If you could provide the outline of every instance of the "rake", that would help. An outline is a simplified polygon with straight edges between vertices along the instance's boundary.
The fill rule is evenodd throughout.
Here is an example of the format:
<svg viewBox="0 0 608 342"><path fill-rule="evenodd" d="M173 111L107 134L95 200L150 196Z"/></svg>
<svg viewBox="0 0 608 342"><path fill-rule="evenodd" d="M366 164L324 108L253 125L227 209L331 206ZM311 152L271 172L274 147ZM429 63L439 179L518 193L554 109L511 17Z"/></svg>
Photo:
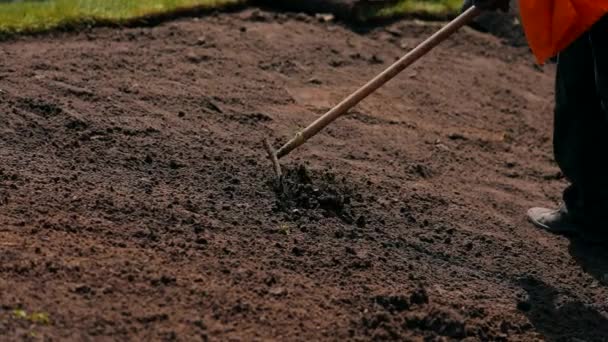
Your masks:
<svg viewBox="0 0 608 342"><path fill-rule="evenodd" d="M306 142L334 121L345 114L352 108L399 74L408 67L425 55L435 47L448 38L461 28L469 23L482 12L481 10L473 6L460 15L423 42L356 91L347 97L341 102L308 126L299 132L278 150L275 150L267 139L264 139L264 145L267 152L272 163L275 174L278 180L282 182L282 173L279 159L285 156Z"/></svg>

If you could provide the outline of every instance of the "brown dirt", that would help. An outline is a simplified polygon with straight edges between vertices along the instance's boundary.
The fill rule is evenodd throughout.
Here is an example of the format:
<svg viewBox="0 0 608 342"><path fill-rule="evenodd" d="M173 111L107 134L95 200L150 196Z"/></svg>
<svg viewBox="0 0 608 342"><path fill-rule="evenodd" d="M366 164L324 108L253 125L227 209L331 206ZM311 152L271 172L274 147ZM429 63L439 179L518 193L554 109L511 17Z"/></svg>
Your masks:
<svg viewBox="0 0 608 342"><path fill-rule="evenodd" d="M553 69L537 70L526 50L502 44L497 38L465 29L282 162L289 171L288 193L279 197L272 187L272 170L259 141L268 136L278 145L436 29L438 24L404 21L360 35L335 23L321 23L310 16L250 11L181 20L149 28L109 29L20 38L0 43L0 325L0 336L6 339L89 340L387 340L507 340L602 341L608 336L608 268L606 248L586 245L534 229L522 215L532 205L554 205L564 184L552 161L550 143Z"/></svg>

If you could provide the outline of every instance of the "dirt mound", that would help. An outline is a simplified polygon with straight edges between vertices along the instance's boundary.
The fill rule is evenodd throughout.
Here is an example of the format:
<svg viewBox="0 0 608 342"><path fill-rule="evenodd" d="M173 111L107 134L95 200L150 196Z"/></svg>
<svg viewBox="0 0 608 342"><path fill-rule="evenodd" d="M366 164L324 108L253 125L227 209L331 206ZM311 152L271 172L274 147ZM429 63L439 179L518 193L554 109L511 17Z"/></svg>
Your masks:
<svg viewBox="0 0 608 342"><path fill-rule="evenodd" d="M276 209L286 211L292 218L297 220L303 215L312 220L318 220L320 213L325 217L337 217L347 224L356 224L360 227L364 227L366 221L365 216L357 216L353 211L353 202L363 200L362 196L355 193L343 176L339 181L334 173L326 171L316 177L312 176L306 166L300 165L295 168L287 168L281 184L273 184L278 200L275 205Z"/></svg>
<svg viewBox="0 0 608 342"><path fill-rule="evenodd" d="M496 341L507 341L509 336L509 324L502 321L502 328L492 326L494 323L487 320L485 315L477 310L470 311L445 308L434 304L423 287L410 292L409 296L397 295L390 295L376 296L373 300L375 305L374 309L364 315L358 328L363 330L365 338L376 340L391 340L400 341L417 335L429 339L447 338L457 340L461 340L466 338L485 341L489 340Z"/></svg>
<svg viewBox="0 0 608 342"><path fill-rule="evenodd" d="M16 38L0 43L0 240L0 334L4 339L103 340L386 340L604 340L608 324L607 251L533 229L522 214L532 205L554 206L564 185L551 161L551 120L553 68L537 69L527 49L507 45L495 37L465 28L298 150L281 160L286 172L284 193L272 188L272 172L260 140L284 141L435 31L442 24L407 20L362 31L306 15L249 10L167 22L159 26L117 29L103 28Z"/></svg>

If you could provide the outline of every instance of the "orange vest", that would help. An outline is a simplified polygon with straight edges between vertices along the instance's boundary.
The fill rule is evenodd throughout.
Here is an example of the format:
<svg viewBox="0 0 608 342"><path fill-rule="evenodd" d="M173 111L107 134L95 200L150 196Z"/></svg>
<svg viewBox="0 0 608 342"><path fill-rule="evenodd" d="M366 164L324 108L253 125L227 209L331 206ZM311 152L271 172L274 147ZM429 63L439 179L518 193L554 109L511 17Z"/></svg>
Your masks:
<svg viewBox="0 0 608 342"><path fill-rule="evenodd" d="M556 55L593 26L598 20L608 12L608 0L520 0L520 11L525 32L530 46L539 63L543 63L548 59ZM608 39L608 36L603 38Z"/></svg>

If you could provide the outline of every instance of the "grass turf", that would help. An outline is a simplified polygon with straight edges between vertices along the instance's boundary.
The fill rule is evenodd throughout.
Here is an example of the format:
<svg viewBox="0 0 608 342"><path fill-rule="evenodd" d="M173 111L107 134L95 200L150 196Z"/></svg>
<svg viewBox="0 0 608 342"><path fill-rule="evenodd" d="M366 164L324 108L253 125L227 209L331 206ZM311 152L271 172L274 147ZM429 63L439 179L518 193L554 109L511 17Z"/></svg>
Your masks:
<svg viewBox="0 0 608 342"><path fill-rule="evenodd" d="M413 13L420 14L425 14L433 16L445 16L458 13L462 5L463 1L461 0L401 0L394 4L378 10L373 15L374 17L378 18L396 17Z"/></svg>
<svg viewBox="0 0 608 342"><path fill-rule="evenodd" d="M243 2L243 0L29 0L13 2L0 2L0 33L34 32L43 31L62 26L99 22L112 22L119 23L141 17L168 13L191 8L211 8Z"/></svg>

